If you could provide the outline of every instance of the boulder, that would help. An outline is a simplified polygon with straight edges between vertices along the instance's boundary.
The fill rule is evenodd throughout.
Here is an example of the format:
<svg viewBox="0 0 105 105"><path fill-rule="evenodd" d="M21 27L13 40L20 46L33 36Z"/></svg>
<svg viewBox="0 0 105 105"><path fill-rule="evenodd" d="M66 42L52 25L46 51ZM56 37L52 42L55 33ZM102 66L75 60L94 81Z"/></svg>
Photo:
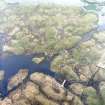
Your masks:
<svg viewBox="0 0 105 105"><path fill-rule="evenodd" d="M35 57L31 60L37 64L41 63L45 58L43 57Z"/></svg>
<svg viewBox="0 0 105 105"><path fill-rule="evenodd" d="M95 80L101 81L105 81L105 73L104 69L101 69L96 73Z"/></svg>
<svg viewBox="0 0 105 105"><path fill-rule="evenodd" d="M31 79L26 81L28 82L24 83L24 87L23 85L21 89L21 86L19 87L15 90L9 93L8 98L12 100L12 104L9 105L31 105L29 104L36 105L62 105L60 104L67 105L71 105L69 104L76 105L81 102L82 103L80 99L77 97L78 98L74 98L77 96L73 95L70 91L68 91L58 83L57 82L55 79L47 75L40 73L35 73L31 74L30 78ZM77 105L82 105L83 104L79 104ZM5 100L4 98L3 103ZM71 103L75 103L73 104Z"/></svg>
<svg viewBox="0 0 105 105"><path fill-rule="evenodd" d="M73 83L75 84L72 84L69 88L72 92L78 95L81 95L82 94L85 87L86 86L82 86L84 85L77 83Z"/></svg>

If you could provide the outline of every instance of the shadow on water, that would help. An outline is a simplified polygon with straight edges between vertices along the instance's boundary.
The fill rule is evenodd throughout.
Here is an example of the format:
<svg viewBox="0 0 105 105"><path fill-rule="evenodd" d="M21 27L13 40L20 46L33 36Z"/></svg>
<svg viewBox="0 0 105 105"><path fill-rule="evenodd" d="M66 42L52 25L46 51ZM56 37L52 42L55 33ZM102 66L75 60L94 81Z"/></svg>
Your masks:
<svg viewBox="0 0 105 105"><path fill-rule="evenodd" d="M33 73L34 72L41 72L45 74L49 75L53 77L55 76L55 73L50 70L51 60L46 58L44 61L39 64L34 64L36 63L32 62L32 58L35 56L29 55L8 55L10 56L2 57L0 59L0 70L4 70L5 72L4 80L1 82L0 87L0 91L1 91L3 95L7 95L8 91L7 93L7 88L8 80L20 70L18 69L27 69L29 70L29 74Z"/></svg>

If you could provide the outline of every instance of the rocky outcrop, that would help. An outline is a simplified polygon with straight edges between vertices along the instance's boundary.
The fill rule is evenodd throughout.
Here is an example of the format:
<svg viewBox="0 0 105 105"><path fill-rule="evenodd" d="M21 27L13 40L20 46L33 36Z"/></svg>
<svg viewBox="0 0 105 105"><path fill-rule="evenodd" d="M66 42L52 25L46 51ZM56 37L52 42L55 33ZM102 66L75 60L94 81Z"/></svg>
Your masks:
<svg viewBox="0 0 105 105"><path fill-rule="evenodd" d="M26 83L22 84L15 90L10 92L8 96L9 97L7 97L1 101L0 100L0 105L62 105L60 104L65 105L82 105L82 103L79 98L63 87L53 78L47 75L40 73L34 73L30 76L30 80L29 78ZM19 81L21 80L17 81L19 82L16 81L11 83L14 84L16 86L17 83L23 83ZM9 82L9 87L10 87L10 83ZM15 76L12 78L16 78ZM16 74L19 75L19 74L20 73ZM24 70L20 71L21 72ZM14 88L12 87L11 88ZM80 104L77 104L78 103ZM12 84L11 87L12 85L13 86Z"/></svg>
<svg viewBox="0 0 105 105"><path fill-rule="evenodd" d="M20 69L22 70L18 70L20 71L9 80L8 87L7 86L8 90L9 91L20 84L24 82L23 81L28 77L28 70L26 69Z"/></svg>
<svg viewBox="0 0 105 105"><path fill-rule="evenodd" d="M12 105L12 100L8 98L6 98L2 101L0 101L0 105Z"/></svg>
<svg viewBox="0 0 105 105"><path fill-rule="evenodd" d="M9 93L7 97L0 101L0 105L95 105L93 104L98 105L100 104L103 105L105 104L105 93L104 95L105 87L105 83L103 82L99 82L97 85L97 81L94 80L90 82L89 80L88 82L85 80L74 80L68 88L62 87L62 85L58 83L55 79L50 76L46 75L45 74L36 72L37 73L32 73L28 78L28 73L26 69L21 69L16 75L11 78L8 84L8 89ZM15 88L15 89L12 88L16 87ZM24 81L25 79L25 83Z"/></svg>

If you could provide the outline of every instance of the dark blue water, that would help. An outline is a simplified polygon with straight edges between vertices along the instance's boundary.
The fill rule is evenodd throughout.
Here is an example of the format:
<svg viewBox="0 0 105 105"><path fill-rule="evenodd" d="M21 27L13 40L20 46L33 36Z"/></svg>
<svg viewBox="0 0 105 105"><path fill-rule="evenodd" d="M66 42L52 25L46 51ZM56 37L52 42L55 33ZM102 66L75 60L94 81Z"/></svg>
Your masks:
<svg viewBox="0 0 105 105"><path fill-rule="evenodd" d="M7 89L8 80L20 70L18 69L27 69L29 70L29 74L33 73L34 72L41 72L45 74L49 75L53 77L55 76L55 73L50 70L50 63L51 63L50 59L45 59L42 63L38 64L36 64L33 62L32 61L33 56L31 55L9 55L5 57L2 57L1 55L0 62L0 70L4 70L5 72L5 76L3 77L5 77L3 81L0 86L0 91L1 91L3 95L7 95L8 92Z"/></svg>

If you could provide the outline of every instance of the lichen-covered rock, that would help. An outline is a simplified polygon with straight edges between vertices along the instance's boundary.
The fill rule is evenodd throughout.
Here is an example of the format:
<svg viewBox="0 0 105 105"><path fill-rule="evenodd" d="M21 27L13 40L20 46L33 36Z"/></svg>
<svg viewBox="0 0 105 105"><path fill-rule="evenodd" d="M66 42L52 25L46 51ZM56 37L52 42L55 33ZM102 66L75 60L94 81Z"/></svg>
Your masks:
<svg viewBox="0 0 105 105"><path fill-rule="evenodd" d="M2 101L0 101L0 105L12 105L12 100L8 98L6 98Z"/></svg>
<svg viewBox="0 0 105 105"><path fill-rule="evenodd" d="M75 84L72 84L69 88L72 92L78 95L81 95L83 93L85 86L82 86L84 85L77 83L73 83Z"/></svg>
<svg viewBox="0 0 105 105"><path fill-rule="evenodd" d="M0 105L62 105L60 104L67 105L83 105L80 99L69 91L67 90L58 83L57 82L56 80L49 76L41 73L34 73L30 76L30 80L28 80L23 84L20 86L16 88L16 90L11 91L8 96L8 97L4 99L1 102L0 100Z"/></svg>
<svg viewBox="0 0 105 105"><path fill-rule="evenodd" d="M102 69L100 69L96 75L95 78L96 79L94 80L105 81L105 71Z"/></svg>
<svg viewBox="0 0 105 105"><path fill-rule="evenodd" d="M103 32L95 33L94 35L94 39L101 43L105 42L105 31Z"/></svg>
<svg viewBox="0 0 105 105"><path fill-rule="evenodd" d="M100 105L101 102L97 94L95 89L91 87L88 87L84 89L84 93L88 96L87 99L87 103L90 105Z"/></svg>
<svg viewBox="0 0 105 105"><path fill-rule="evenodd" d="M9 93L8 97L1 101L0 102L1 105L28 105L32 104L37 105L62 105L60 104L69 105L84 105L84 103L87 103L89 105L99 105L101 103L103 105L104 95L104 82L99 85L100 92L99 95L97 89L93 88L95 87L90 87L80 83L76 83L72 83L69 87L69 89L67 89L63 87L53 78L49 76L42 73L33 73L32 75L31 73L30 79L29 79L14 90ZM100 94L103 97L102 100L100 98ZM75 80L75 82L77 81L78 82L80 80Z"/></svg>
<svg viewBox="0 0 105 105"><path fill-rule="evenodd" d="M45 94L41 93L41 92L38 85L33 84L35 83L30 82L28 84L27 82L26 88L24 90L24 94L28 100L29 100L33 103L37 103L35 102L40 103L44 105L59 105L55 102L53 102L53 100L48 99L50 98L45 98L47 97L43 95Z"/></svg>
<svg viewBox="0 0 105 105"><path fill-rule="evenodd" d="M73 66L71 62L72 62L71 59L72 61L71 56L68 52L64 52L60 54L51 62L51 70L55 71L56 72L60 73L64 75L69 79L75 79L75 80L79 79L77 75L74 71Z"/></svg>
<svg viewBox="0 0 105 105"><path fill-rule="evenodd" d="M92 72L89 67L89 65L82 65L81 67L80 65L79 71L80 75L80 79L83 81L87 81L91 78L92 74Z"/></svg>
<svg viewBox="0 0 105 105"><path fill-rule="evenodd" d="M43 91L43 93L44 93L50 98L56 101L67 100L66 97L67 99L66 92L64 89L64 88L61 87L59 83L58 83L52 78L48 76L43 75L45 74L33 73L35 74L32 74L30 78L31 78L32 81L38 84L39 84L40 88L41 86L41 91ZM69 101L72 100L73 96L71 93L71 99L67 101Z"/></svg>
<svg viewBox="0 0 105 105"><path fill-rule="evenodd" d="M20 71L10 79L8 83L8 88L7 86L8 90L9 91L20 84L24 82L23 81L27 78L28 74L28 70L26 69L20 69L22 70L18 70Z"/></svg>
<svg viewBox="0 0 105 105"><path fill-rule="evenodd" d="M72 105L84 105L83 102L80 101L79 97L75 97L73 102Z"/></svg>

